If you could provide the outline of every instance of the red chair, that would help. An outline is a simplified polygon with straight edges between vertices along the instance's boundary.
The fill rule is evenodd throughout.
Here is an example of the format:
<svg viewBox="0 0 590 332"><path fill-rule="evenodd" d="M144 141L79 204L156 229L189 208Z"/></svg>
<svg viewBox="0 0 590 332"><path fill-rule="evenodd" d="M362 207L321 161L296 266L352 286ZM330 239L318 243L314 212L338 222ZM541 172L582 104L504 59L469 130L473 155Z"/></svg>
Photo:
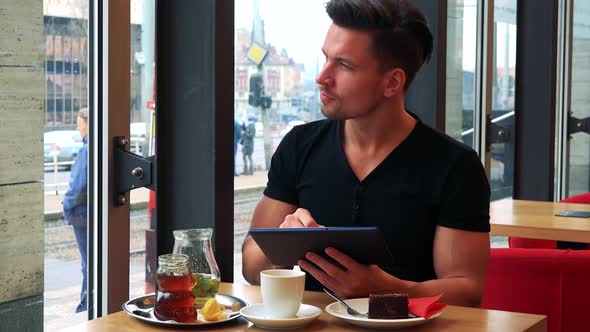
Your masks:
<svg viewBox="0 0 590 332"><path fill-rule="evenodd" d="M587 283L590 278L590 250L573 251L569 250L543 249L522 249L496 248L491 250L491 258L481 308L507 311L546 315L548 319L548 332L567 332L588 331L587 314L587 300L590 296L590 288Z"/></svg>
<svg viewBox="0 0 590 332"><path fill-rule="evenodd" d="M533 239L514 237L509 237L509 248L520 248L543 249L557 249L557 241L551 240ZM590 204L590 192L582 194L576 195L562 200L559 202L567 203ZM588 244L586 248L590 249L590 244Z"/></svg>
<svg viewBox="0 0 590 332"><path fill-rule="evenodd" d="M585 193L566 198L560 201L560 202L569 203L588 204L590 204L590 192L586 193Z"/></svg>

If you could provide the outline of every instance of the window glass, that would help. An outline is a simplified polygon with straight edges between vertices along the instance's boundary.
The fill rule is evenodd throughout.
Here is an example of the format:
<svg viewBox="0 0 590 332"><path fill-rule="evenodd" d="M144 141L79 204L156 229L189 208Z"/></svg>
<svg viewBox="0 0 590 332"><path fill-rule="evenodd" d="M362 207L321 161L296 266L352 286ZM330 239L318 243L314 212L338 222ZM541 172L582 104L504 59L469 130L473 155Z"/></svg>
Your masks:
<svg viewBox="0 0 590 332"><path fill-rule="evenodd" d="M573 25L571 71L571 104L570 109L572 113L571 116L577 119L583 119L590 117L590 83L588 80L588 73L590 66L588 59L590 55L590 3L583 1L575 1L573 11ZM568 180L568 186L567 197L572 196L590 191L590 145L590 134L583 132L578 132L569 135Z"/></svg>
<svg viewBox="0 0 590 332"><path fill-rule="evenodd" d="M241 271L241 246L250 224L252 213L266 186L270 157L285 134L296 125L323 118L320 111L318 90L314 79L323 64L324 57L321 50L325 34L331 22L325 11L323 1L311 0L292 1L286 0L235 0L235 91L234 110L235 120L234 149L235 155L234 200L235 257L234 282L244 282ZM249 94L253 89L257 74L261 76L265 102L261 102L262 106L255 106L257 102L249 103ZM246 56L253 45L262 48L267 54L260 67ZM302 17L306 21L302 25Z"/></svg>
<svg viewBox="0 0 590 332"><path fill-rule="evenodd" d="M129 147L130 151L140 156L147 157L154 154L154 133L153 126L155 114L155 68L154 64L155 18L155 0L132 0L130 10L130 128ZM155 291L156 239L154 214L155 198L154 192L146 188L139 188L130 191L130 205L129 298L135 298Z"/></svg>
<svg viewBox="0 0 590 332"><path fill-rule="evenodd" d="M492 88L492 122L499 126L511 128L513 133L514 123L515 70L516 56L516 0L497 0L494 4L494 48ZM514 135L510 136L508 141L492 144L491 155L490 183L492 192L491 199L495 200L512 196L513 190L514 155Z"/></svg>
<svg viewBox="0 0 590 332"><path fill-rule="evenodd" d="M457 140L473 147L474 124L476 69L477 28L480 24L478 20L478 6L482 6L480 1L474 0L450 0L448 4L447 27L447 52L446 85L446 133Z"/></svg>
<svg viewBox="0 0 590 332"><path fill-rule="evenodd" d="M88 316L84 286L84 281L88 273L85 262L87 239L87 202L81 203L73 211L68 220L64 220L62 202L67 201L66 193L72 197L81 197L86 195L85 172L82 147L93 142L84 143L82 135L78 130L78 119L81 109L88 107L88 13L88 1L69 1L43 0L43 25L44 45L42 58L45 66L43 107L44 117L44 215L45 253L44 318L44 328L48 331L60 330L86 320Z"/></svg>

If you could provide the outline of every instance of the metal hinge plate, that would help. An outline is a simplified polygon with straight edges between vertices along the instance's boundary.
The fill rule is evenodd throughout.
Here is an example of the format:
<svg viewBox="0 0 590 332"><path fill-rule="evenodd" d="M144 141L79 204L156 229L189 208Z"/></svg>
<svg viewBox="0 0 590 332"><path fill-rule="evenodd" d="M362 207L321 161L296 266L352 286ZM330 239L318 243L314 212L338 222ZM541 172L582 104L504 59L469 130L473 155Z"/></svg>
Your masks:
<svg viewBox="0 0 590 332"><path fill-rule="evenodd" d="M578 132L584 132L588 134L590 134L590 117L588 117L581 119L576 118L571 115L570 115L568 119L568 135L571 135Z"/></svg>
<svg viewBox="0 0 590 332"><path fill-rule="evenodd" d="M491 119L491 116L488 116L487 123L486 136L486 142L487 150L490 151L492 144L499 143L504 143L511 142L512 136L512 128L498 123Z"/></svg>
<svg viewBox="0 0 590 332"><path fill-rule="evenodd" d="M155 156L143 157L127 151L127 147L129 140L125 137L119 136L114 138L114 143L115 181L116 191L114 201L115 205L122 206L127 203L126 193L131 190L143 187L153 190L157 189L156 188Z"/></svg>

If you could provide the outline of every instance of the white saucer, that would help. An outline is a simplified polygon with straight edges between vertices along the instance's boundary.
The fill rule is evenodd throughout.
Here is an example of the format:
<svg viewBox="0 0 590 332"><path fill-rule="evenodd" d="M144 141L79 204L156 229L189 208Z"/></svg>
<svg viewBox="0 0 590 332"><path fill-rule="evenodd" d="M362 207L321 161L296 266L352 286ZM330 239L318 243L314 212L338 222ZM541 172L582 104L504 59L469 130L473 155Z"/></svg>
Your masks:
<svg viewBox="0 0 590 332"><path fill-rule="evenodd" d="M343 320L350 324L367 328L384 329L399 329L423 324L439 316L442 312L442 311L435 314L427 319L422 317L402 319L371 319L363 317L357 317L349 314L344 306L338 302L334 302L325 307L326 312L333 316ZM345 300L344 302L354 309L360 312L368 312L368 298L359 298L357 299L353 299Z"/></svg>
<svg viewBox="0 0 590 332"><path fill-rule="evenodd" d="M242 308L240 311L242 316L260 328L271 329L292 329L304 326L310 323L319 317L322 311L320 308L311 305L303 304L300 307L295 318L277 319L267 317L263 304L255 304Z"/></svg>

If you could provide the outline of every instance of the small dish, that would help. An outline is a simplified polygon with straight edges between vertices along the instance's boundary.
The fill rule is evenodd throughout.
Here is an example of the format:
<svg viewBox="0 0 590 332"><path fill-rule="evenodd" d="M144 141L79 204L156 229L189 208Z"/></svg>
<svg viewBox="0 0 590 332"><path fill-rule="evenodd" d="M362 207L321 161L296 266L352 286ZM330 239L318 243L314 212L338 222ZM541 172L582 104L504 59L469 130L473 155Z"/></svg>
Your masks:
<svg viewBox="0 0 590 332"><path fill-rule="evenodd" d="M423 324L439 316L443 311L439 312L427 319L422 317L402 319L372 319L361 317L357 317L348 313L345 306L338 302L334 302L325 307L326 312L333 316L343 320L350 324L367 328L386 329L399 329ZM344 300L345 303L354 309L360 312L368 312L368 298L359 298L355 299Z"/></svg>
<svg viewBox="0 0 590 332"><path fill-rule="evenodd" d="M300 307L295 318L277 319L273 318L269 318L266 314L263 304L254 304L241 309L240 311L242 316L258 327L268 329L277 329L281 330L286 329L293 329L305 326L316 319L321 315L322 311L320 308L311 305L303 304Z"/></svg>
<svg viewBox="0 0 590 332"><path fill-rule="evenodd" d="M237 319L241 314L237 311L234 312L228 309L225 311L230 315L227 319L219 321L207 321L202 318L199 309L198 319L193 322L187 323L183 323L170 320L166 321L158 320L155 316L153 311L155 303L155 294L151 294L138 297L130 300L123 304L123 310L131 316L150 324L171 327L188 327L197 328L201 326L208 326L220 324ZM235 302L239 303L242 308L247 306L247 303L241 299L228 294L216 294L216 300L220 303L227 307L231 307Z"/></svg>

